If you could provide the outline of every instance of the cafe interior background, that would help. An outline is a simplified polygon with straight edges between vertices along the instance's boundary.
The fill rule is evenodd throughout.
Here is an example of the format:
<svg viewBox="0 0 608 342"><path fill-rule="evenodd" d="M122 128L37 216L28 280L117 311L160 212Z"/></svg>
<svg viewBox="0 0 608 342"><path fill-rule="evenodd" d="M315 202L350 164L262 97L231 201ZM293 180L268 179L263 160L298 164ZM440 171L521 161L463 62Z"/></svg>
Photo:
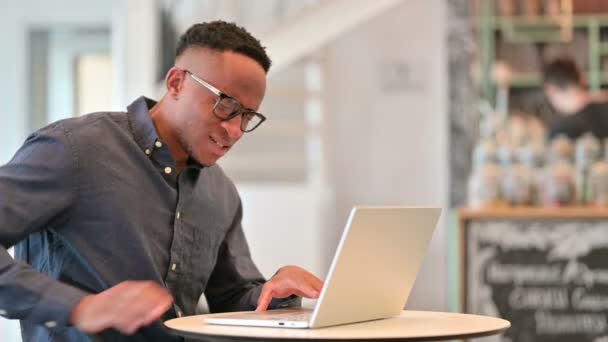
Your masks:
<svg viewBox="0 0 608 342"><path fill-rule="evenodd" d="M608 82L608 1L576 0L97 0L14 1L0 0L0 65L4 66L0 83L0 163L7 163L29 133L53 121L99 110L120 110L141 94L157 99L162 94L164 73L171 66L176 36L194 23L215 19L238 22L262 41L273 61L265 100L260 110L270 118L261 129L246 137L219 163L234 180L244 201L244 226L254 259L267 278L281 265L297 264L324 278L352 205L441 206L444 210L406 309L467 312L500 316L511 320L514 328L491 341L608 341L608 266L607 207L602 192L608 197L608 176L590 165L582 171L576 164L578 156L593 156L593 163L604 162L603 142L587 137L580 141L547 142L545 126L558 115L543 96L539 69L551 58L567 55L576 60L585 73L589 90L599 95ZM3 341L20 341L17 322L0 319L0 336ZM593 195L580 195L580 179L596 181ZM557 164L552 156L562 153L568 154Z"/></svg>

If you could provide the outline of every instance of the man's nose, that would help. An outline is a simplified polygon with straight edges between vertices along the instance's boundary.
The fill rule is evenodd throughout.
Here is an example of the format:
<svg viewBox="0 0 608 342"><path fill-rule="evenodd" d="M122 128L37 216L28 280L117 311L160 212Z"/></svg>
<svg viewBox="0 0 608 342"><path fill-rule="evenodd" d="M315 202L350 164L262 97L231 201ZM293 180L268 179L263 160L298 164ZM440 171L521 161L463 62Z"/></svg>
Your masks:
<svg viewBox="0 0 608 342"><path fill-rule="evenodd" d="M237 116L229 120L228 120L221 122L222 127L225 129L231 139L235 140L239 138L242 134L243 133L240 128L241 125L242 115L237 115Z"/></svg>

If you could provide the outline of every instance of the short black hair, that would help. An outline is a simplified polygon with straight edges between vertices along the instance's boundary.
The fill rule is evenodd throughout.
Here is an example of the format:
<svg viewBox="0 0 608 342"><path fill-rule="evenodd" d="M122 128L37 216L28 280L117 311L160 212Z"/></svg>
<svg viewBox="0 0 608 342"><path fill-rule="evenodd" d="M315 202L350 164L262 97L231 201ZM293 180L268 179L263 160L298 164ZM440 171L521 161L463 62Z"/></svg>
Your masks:
<svg viewBox="0 0 608 342"><path fill-rule="evenodd" d="M561 89L564 89L570 86L582 85L583 81L581 72L573 59L566 57L561 57L553 60L543 67L543 83L553 85Z"/></svg>
<svg viewBox="0 0 608 342"><path fill-rule="evenodd" d="M193 47L200 47L207 48L221 52L226 51L232 51L246 56L251 58L260 64L267 73L272 63L260 41L254 37L245 29L235 24L219 20L203 23L193 24L179 39L176 50L176 57L178 57L187 49Z"/></svg>

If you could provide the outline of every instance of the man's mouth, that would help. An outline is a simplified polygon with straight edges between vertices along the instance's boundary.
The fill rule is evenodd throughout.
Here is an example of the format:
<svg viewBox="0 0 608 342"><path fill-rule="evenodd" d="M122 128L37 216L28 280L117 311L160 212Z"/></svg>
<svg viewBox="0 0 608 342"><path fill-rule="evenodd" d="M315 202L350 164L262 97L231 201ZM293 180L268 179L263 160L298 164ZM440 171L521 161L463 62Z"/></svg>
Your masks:
<svg viewBox="0 0 608 342"><path fill-rule="evenodd" d="M226 149L230 147L230 144L227 144L225 145L219 142L215 139L213 137L209 136L212 142L213 142L218 146L221 148L222 148Z"/></svg>

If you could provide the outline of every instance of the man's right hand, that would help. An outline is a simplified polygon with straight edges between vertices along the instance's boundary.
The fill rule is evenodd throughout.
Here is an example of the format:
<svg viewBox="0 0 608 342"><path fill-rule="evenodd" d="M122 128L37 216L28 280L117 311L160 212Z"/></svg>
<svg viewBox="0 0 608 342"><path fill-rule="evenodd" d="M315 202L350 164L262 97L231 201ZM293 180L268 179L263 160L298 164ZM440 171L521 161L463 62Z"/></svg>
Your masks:
<svg viewBox="0 0 608 342"><path fill-rule="evenodd" d="M113 328L127 335L133 334L141 327L149 325L161 317L171 306L173 299L167 290L150 281L126 281L96 295L86 295L74 308L69 319L70 323L83 332L90 334L94 334L109 328Z"/></svg>

